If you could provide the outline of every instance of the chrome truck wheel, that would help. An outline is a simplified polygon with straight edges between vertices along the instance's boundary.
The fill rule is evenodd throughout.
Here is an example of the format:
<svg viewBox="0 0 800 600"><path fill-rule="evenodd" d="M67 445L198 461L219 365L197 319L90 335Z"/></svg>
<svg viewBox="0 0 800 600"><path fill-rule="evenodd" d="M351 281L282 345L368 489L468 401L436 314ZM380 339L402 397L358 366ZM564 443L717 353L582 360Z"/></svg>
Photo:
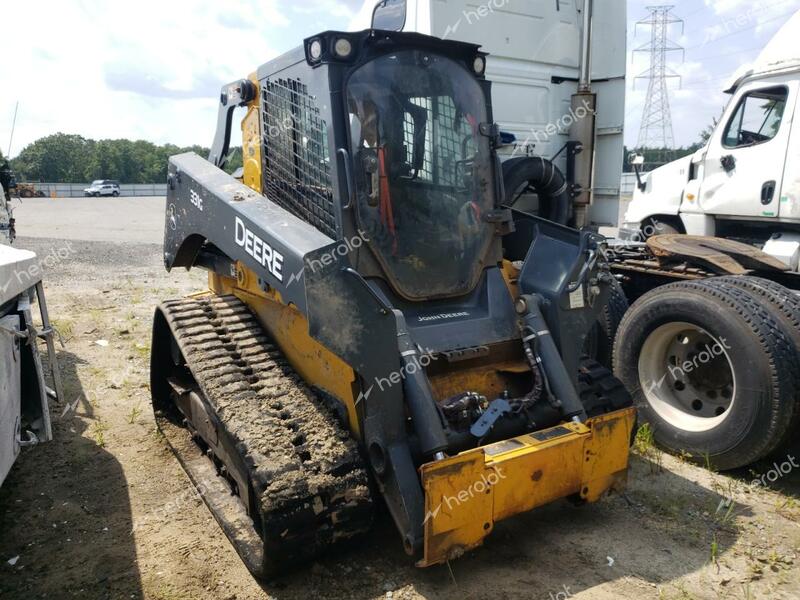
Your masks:
<svg viewBox="0 0 800 600"><path fill-rule="evenodd" d="M673 322L656 327L644 341L638 363L640 383L648 403L659 416L673 426L688 431L706 431L718 426L729 414L735 395L736 386L734 370L725 348L726 344L716 339L702 328L688 322Z"/></svg>
<svg viewBox="0 0 800 600"><path fill-rule="evenodd" d="M800 331L768 297L728 278L712 278L704 280L669 284L650 291L633 304L620 325L614 346L614 371L634 397L642 422L649 423L659 446L721 469L739 468L768 455L787 442L799 415L796 398L800 392Z"/></svg>

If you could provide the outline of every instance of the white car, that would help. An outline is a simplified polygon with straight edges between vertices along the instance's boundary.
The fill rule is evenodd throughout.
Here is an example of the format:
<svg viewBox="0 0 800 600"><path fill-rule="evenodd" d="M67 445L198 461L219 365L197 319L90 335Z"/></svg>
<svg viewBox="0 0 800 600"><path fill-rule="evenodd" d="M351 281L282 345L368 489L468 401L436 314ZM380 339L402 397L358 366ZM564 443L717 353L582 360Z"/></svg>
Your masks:
<svg viewBox="0 0 800 600"><path fill-rule="evenodd" d="M95 197L100 196L112 196L116 197L120 195L120 188L118 182L110 180L95 180L89 187L84 189L85 196L91 196Z"/></svg>

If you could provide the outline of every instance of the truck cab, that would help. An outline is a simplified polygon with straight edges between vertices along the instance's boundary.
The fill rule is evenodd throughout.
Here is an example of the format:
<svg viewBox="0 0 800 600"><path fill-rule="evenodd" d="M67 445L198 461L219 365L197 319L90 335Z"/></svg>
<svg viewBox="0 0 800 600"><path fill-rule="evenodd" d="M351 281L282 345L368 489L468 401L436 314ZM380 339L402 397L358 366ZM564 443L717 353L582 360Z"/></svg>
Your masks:
<svg viewBox="0 0 800 600"><path fill-rule="evenodd" d="M767 46L752 67L736 79L726 91L731 97L706 146L695 153L654 170L641 179L626 213L619 236L626 239L642 239L654 233L674 232L730 238L754 244L787 263L796 272L800 255L800 126L793 120L800 88L800 60L791 48L792 33L800 32L800 13L797 13Z"/></svg>

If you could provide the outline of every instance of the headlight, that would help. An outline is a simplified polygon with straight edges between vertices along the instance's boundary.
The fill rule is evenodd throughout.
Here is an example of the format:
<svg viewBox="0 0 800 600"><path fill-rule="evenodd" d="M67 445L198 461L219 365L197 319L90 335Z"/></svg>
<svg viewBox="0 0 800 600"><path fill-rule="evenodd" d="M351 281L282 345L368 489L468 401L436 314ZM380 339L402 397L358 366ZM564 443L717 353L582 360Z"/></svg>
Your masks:
<svg viewBox="0 0 800 600"><path fill-rule="evenodd" d="M352 52L352 44L348 39L344 38L340 38L335 41L334 47L334 51L337 56L341 58L347 58Z"/></svg>
<svg viewBox="0 0 800 600"><path fill-rule="evenodd" d="M485 57L479 56L474 59L473 68L474 72L478 75L482 75L485 70L486 64Z"/></svg>
<svg viewBox="0 0 800 600"><path fill-rule="evenodd" d="M319 60L322 54L322 42L318 39L316 39L311 42L309 49L309 54L312 60Z"/></svg>

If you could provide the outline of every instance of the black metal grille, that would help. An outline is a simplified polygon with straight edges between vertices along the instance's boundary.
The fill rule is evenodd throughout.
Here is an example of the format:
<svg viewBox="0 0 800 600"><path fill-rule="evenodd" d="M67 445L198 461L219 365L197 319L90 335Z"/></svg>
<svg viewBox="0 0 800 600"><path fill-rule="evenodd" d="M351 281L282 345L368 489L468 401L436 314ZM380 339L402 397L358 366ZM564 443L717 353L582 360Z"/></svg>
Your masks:
<svg viewBox="0 0 800 600"><path fill-rule="evenodd" d="M266 79L262 86L262 99L264 162L264 189L268 198L317 228L330 237L337 239L337 229L330 170L330 161L327 139L327 127L315 103L315 98L309 95L305 84L293 79Z"/></svg>

